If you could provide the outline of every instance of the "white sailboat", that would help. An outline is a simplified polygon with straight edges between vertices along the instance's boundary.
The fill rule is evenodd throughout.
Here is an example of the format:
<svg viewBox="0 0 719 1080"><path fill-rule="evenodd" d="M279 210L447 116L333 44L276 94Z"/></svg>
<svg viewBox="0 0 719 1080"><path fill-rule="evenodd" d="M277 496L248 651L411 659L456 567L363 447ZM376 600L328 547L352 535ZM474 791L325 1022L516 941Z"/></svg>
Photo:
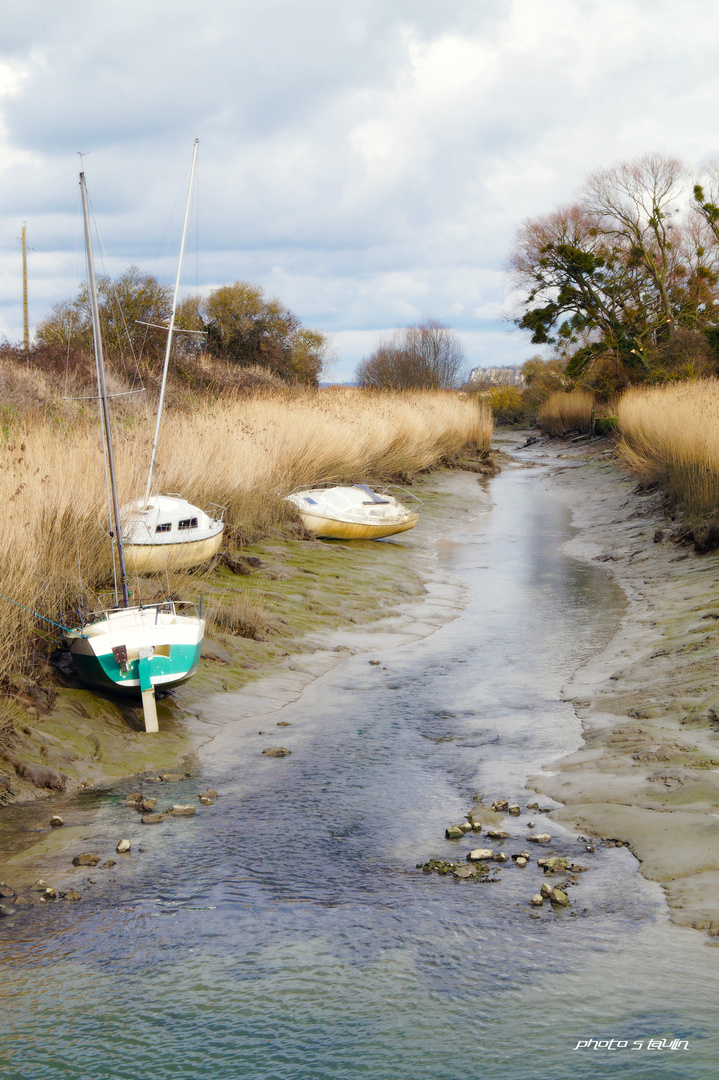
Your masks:
<svg viewBox="0 0 719 1080"><path fill-rule="evenodd" d="M220 549L224 527L221 507L213 506L211 512L203 511L175 493L151 494L155 478L156 461L179 291L182 264L199 144L195 139L171 315L169 320L159 402L145 496L122 508L122 529L128 568L136 573L152 573L195 566L212 557Z"/></svg>
<svg viewBox="0 0 719 1080"><path fill-rule="evenodd" d="M120 573L122 603L110 608L94 614L78 628L66 633L65 638L80 678L90 687L142 698L146 731L158 731L155 703L155 688L169 689L189 679L198 667L204 635L205 623L200 614L183 614L180 605L171 600L150 606L130 605L115 469L94 266L85 175L81 172L80 179L98 387Z"/></svg>
<svg viewBox="0 0 719 1080"><path fill-rule="evenodd" d="M298 510L305 526L320 537L334 539L380 539L412 529L417 524L418 514L385 492L379 494L363 483L354 485L318 487L295 492L286 497Z"/></svg>

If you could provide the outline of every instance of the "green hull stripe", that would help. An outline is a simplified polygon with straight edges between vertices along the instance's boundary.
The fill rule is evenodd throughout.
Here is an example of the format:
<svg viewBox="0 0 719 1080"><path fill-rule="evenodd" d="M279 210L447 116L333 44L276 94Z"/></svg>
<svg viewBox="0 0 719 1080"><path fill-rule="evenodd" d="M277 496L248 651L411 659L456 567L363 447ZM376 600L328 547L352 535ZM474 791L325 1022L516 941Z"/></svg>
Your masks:
<svg viewBox="0 0 719 1080"><path fill-rule="evenodd" d="M92 655L72 653L74 663L79 676L86 685L126 695L140 696L143 676L147 672L147 685L142 689L149 689L152 681L156 683L159 676L166 676L160 684L159 689L170 689L188 680L198 668L202 643L195 645L172 645L169 657L157 655L131 663L127 672L123 672L111 652L96 657ZM141 663L145 671L138 670Z"/></svg>

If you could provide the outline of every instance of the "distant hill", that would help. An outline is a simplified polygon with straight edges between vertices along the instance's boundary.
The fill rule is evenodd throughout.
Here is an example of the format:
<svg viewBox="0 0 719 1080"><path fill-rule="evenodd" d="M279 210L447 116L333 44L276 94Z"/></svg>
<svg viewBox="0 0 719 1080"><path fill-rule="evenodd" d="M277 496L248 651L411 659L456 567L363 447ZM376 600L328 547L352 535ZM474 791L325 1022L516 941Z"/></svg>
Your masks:
<svg viewBox="0 0 719 1080"><path fill-rule="evenodd" d="M478 367L472 370L469 377L469 383L488 383L494 385L512 385L522 388L526 385L522 373L522 367L518 365L508 365L499 367Z"/></svg>

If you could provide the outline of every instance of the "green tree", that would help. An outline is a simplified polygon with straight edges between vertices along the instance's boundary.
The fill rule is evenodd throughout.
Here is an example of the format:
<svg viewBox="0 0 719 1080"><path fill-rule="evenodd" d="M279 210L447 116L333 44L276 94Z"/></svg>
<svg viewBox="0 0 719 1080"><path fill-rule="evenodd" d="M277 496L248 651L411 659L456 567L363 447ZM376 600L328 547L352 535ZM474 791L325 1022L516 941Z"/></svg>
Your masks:
<svg viewBox="0 0 719 1080"><path fill-rule="evenodd" d="M714 327L719 265L719 231L712 227L712 202L700 187L695 188L695 210L680 212L681 197L686 194L687 171L677 159L649 154L643 158L592 174L577 203L525 222L519 229L509 263L520 295L515 323L531 334L533 343L551 345L567 360L566 375L573 379L600 365L616 384L653 377L673 335L684 330L707 334Z"/></svg>
<svg viewBox="0 0 719 1080"><path fill-rule="evenodd" d="M97 284L101 331L105 348L110 358L126 357L132 359L147 369L156 370L161 365L166 344L166 332L162 327L170 318L173 289L169 286L163 286L154 275L143 273L137 266L131 266L115 281L105 275L98 277ZM90 351L92 344L92 319L88 284L83 284L74 300L53 304L50 315L38 324L36 334L37 343Z"/></svg>
<svg viewBox="0 0 719 1080"><path fill-rule="evenodd" d="M185 327L202 329L206 336L202 339L187 339L183 347L187 350L205 350L213 356L243 367L260 366L289 382L317 384L329 359L329 340L323 332L302 327L300 320L276 298L267 298L260 286L238 281L215 289L205 298L191 298L181 305L178 314L178 323Z"/></svg>

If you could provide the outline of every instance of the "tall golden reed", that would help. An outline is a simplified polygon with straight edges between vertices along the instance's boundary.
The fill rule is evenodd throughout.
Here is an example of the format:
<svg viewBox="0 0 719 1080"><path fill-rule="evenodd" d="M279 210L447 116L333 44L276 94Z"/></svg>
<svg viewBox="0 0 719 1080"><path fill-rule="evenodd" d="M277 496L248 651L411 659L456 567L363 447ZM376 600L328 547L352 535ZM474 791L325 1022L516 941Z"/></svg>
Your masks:
<svg viewBox="0 0 719 1080"><path fill-rule="evenodd" d="M168 412L160 443L157 489L180 492L199 507L213 502L226 507L228 542L239 541L276 525L293 513L282 497L295 488L318 482L371 481L427 467L467 446L488 448L492 428L490 410L473 399L448 392L380 394L349 388L300 391L264 391L253 396L205 400ZM94 404L55 404L29 414L11 410L0 414L0 644L0 678L19 671L37 636L54 628L15 604L60 622L72 621L75 604L93 605L98 592L113 586L101 438ZM131 410L120 419L114 434L121 502L126 502L143 494L153 424Z"/></svg>
<svg viewBox="0 0 719 1080"><path fill-rule="evenodd" d="M556 436L575 430L590 432L594 405L593 395L581 390L573 390L568 392L560 391L551 394L541 407L537 417L540 427L545 434Z"/></svg>
<svg viewBox="0 0 719 1080"><path fill-rule="evenodd" d="M646 483L660 483L680 505L689 521L715 517L719 512L719 381L711 379L628 390L619 401L617 415L621 436L617 451L625 465Z"/></svg>

